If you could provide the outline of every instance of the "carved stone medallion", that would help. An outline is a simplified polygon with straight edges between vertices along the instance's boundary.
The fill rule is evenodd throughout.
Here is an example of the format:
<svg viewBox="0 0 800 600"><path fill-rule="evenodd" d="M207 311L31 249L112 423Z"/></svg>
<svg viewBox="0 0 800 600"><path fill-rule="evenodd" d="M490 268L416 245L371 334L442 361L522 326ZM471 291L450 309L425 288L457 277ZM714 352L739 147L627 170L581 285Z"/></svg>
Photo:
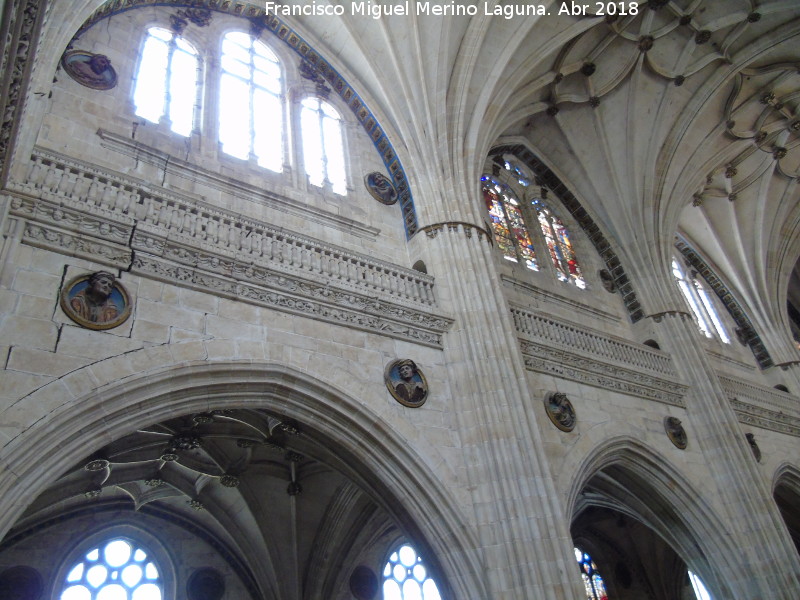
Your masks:
<svg viewBox="0 0 800 600"><path fill-rule="evenodd" d="M107 56L79 50L71 50L64 54L61 61L63 68L75 81L89 88L100 90L108 90L114 88L117 82L117 75Z"/></svg>
<svg viewBox="0 0 800 600"><path fill-rule="evenodd" d="M391 362L385 368L384 377L385 383L392 396L403 405L414 408L418 407L426 402L428 391L428 386L424 375L411 359L399 359Z"/></svg>
<svg viewBox="0 0 800 600"><path fill-rule="evenodd" d="M756 441L753 433L746 433L745 435L749 445L757 462L761 462L761 451Z"/></svg>
<svg viewBox="0 0 800 600"><path fill-rule="evenodd" d="M364 181L368 191L373 198L386 205L391 205L397 202L398 196L397 192L391 181L380 172L372 172L365 176Z"/></svg>
<svg viewBox="0 0 800 600"><path fill-rule="evenodd" d="M563 431L568 432L573 430L577 420L574 408L566 394L559 392L549 392L544 399L544 406L547 414L550 419L557 428Z"/></svg>
<svg viewBox="0 0 800 600"><path fill-rule="evenodd" d="M70 319L87 328L98 330L110 329L121 325L130 316L131 304L128 294L124 287L118 282L113 274L103 271L76 277L65 286L61 295L61 307Z"/></svg>
<svg viewBox="0 0 800 600"><path fill-rule="evenodd" d="M688 439L686 432L679 419L671 416L664 417L664 428L670 441L678 448L683 450L687 447Z"/></svg>

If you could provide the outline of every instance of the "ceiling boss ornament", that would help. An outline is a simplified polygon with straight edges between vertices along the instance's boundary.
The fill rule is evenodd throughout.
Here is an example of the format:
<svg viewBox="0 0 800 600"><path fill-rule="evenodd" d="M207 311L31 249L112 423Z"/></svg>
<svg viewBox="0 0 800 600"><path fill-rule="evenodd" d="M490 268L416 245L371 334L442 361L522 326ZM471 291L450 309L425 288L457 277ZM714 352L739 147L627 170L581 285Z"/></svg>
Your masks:
<svg viewBox="0 0 800 600"><path fill-rule="evenodd" d="M729 55L732 44L749 28L759 21L761 15L753 11L749 2L738 0L715 4L702 0L651 1L634 3L637 7L626 14L609 15L573 38L563 47L551 68L555 76L540 96L539 109L554 117L563 104L586 104L597 108L602 98L641 72L670 81L679 86L713 62L730 63L733 59ZM595 19L601 15L586 11L582 16Z"/></svg>

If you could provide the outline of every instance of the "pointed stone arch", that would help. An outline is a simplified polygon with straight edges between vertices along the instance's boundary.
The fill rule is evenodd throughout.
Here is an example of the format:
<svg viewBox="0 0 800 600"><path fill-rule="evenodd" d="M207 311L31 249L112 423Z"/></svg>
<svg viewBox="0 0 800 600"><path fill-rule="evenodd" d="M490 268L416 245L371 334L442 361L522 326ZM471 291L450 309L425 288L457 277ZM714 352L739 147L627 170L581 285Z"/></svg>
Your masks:
<svg viewBox="0 0 800 600"><path fill-rule="evenodd" d="M773 495L785 524L792 540L800 554L800 468L785 462L777 469L773 479L772 487Z"/></svg>
<svg viewBox="0 0 800 600"><path fill-rule="evenodd" d="M417 454L425 442L406 440L397 430L354 398L299 369L263 360L216 361L204 359L180 361L179 356L208 355L205 342L188 342L194 350L157 347L119 356L77 370L44 386L17 402L21 409L38 407L40 414L0 450L0 534L4 534L46 486L87 454L140 427L177 415L230 407L271 410L300 423L320 442L336 446L341 465L347 465L347 476L377 500L426 554L442 591L449 597L480 600L488 597L482 577L483 569L477 543L454 501L444 490L439 479Z"/></svg>
<svg viewBox="0 0 800 600"><path fill-rule="evenodd" d="M726 528L699 492L660 454L639 441L625 436L618 436L607 440L590 452L576 471L568 497L567 512L573 521L589 507L610 509L635 520L649 528L668 544L704 582L716 597L733 597L728 581L740 578L739 586L747 587L743 566L737 562L737 549L729 546Z"/></svg>

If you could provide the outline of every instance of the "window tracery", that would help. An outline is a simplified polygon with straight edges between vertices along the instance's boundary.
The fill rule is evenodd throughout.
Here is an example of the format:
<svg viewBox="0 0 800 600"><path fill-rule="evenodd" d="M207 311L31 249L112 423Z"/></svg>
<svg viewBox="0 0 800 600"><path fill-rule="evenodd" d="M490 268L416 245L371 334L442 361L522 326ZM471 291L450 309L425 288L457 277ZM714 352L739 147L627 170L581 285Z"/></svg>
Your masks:
<svg viewBox="0 0 800 600"><path fill-rule="evenodd" d="M442 600L434 579L430 575L422 559L414 548L407 543L402 545L392 552L385 565L383 572L383 600Z"/></svg>
<svg viewBox="0 0 800 600"><path fill-rule="evenodd" d="M248 159L251 154L256 158L258 165L276 172L283 171L283 87L280 63L276 55L266 45L243 32L229 32L224 37L222 43L220 90L219 135L223 151L240 159Z"/></svg>
<svg viewBox="0 0 800 600"><path fill-rule="evenodd" d="M346 195L346 184L344 154L341 120L339 113L328 102L315 97L308 97L302 100L301 123L305 170L311 184L321 188L327 180L336 194Z"/></svg>
<svg viewBox="0 0 800 600"><path fill-rule="evenodd" d="M554 214L545 201L547 190L543 188L539 193L533 192L530 177L517 165L508 161L495 164L495 175L484 174L481 178L482 191L495 239L506 260L523 264L535 272L546 267L538 262L535 248L546 248L551 260L553 272L560 281L570 283L583 290L587 286L567 228L562 220ZM505 173L501 175L499 164L503 165Z"/></svg>
<svg viewBox="0 0 800 600"><path fill-rule="evenodd" d="M138 69L134 94L135 114L157 124L165 115L168 119L172 131L185 137L190 135L194 127L195 111L199 86L199 72L200 65L198 53L194 46L173 32L159 27L150 27L147 32Z"/></svg>
<svg viewBox="0 0 800 600"><path fill-rule="evenodd" d="M115 537L92 547L86 552L69 568L58 600L163 600L163 587L159 568L146 550L130 539Z"/></svg>
<svg viewBox="0 0 800 600"><path fill-rule="evenodd" d="M586 593L587 600L608 600L608 597L604 581L590 555L576 547L574 549L575 556L579 566Z"/></svg>

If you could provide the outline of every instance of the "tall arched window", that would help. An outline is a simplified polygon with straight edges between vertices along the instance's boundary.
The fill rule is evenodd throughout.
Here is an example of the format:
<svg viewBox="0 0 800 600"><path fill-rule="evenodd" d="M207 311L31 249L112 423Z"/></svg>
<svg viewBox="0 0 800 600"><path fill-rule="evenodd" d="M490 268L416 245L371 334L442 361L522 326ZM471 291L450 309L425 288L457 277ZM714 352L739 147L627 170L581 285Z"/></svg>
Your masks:
<svg viewBox="0 0 800 600"><path fill-rule="evenodd" d="M549 271L547 264L538 262L534 248L547 248L555 276L561 281L573 284L582 290L587 286L566 226L550 209L544 200L547 189L543 187L538 194L533 191L532 178L519 166L507 161L493 163L493 175L484 174L481 178L483 196L491 221L491 226L498 246L507 260L523 263L531 270ZM501 163L505 171L500 169Z"/></svg>
<svg viewBox="0 0 800 600"><path fill-rule="evenodd" d="M723 343L729 343L730 339L720 320L717 312L703 285L695 278L690 278L686 276L678 261L673 259L672 264L673 275L679 288L696 319L699 328L705 336L711 338L717 336Z"/></svg>
<svg viewBox="0 0 800 600"><path fill-rule="evenodd" d="M710 594L701 580L696 574L691 571L688 571L688 576L690 581L697 600L713 600Z"/></svg>
<svg viewBox="0 0 800 600"><path fill-rule="evenodd" d="M230 32L223 37L222 47L220 91L219 133L223 152L247 161L251 154L256 158L258 165L280 173L283 168L283 103L282 99L283 85L279 58L265 45L244 32Z"/></svg>
<svg viewBox="0 0 800 600"><path fill-rule="evenodd" d="M421 558L413 547L404 543L391 554L384 568L383 575L383 600L442 600L436 584L430 576Z"/></svg>
<svg viewBox="0 0 800 600"><path fill-rule="evenodd" d="M535 197L531 202L538 214L539 223L554 267L559 280L573 283L580 288L585 288L585 284L576 255L572 247L566 227L547 207L541 198Z"/></svg>
<svg viewBox="0 0 800 600"><path fill-rule="evenodd" d="M336 194L346 195L346 182L343 139L340 115L329 103L314 97L309 97L302 100L301 122L304 163L309 182L313 185L322 187L327 179Z"/></svg>
<svg viewBox="0 0 800 600"><path fill-rule="evenodd" d="M158 567L148 552L131 539L116 537L91 548L75 563L69 569L58 600L163 600L163 584Z"/></svg>
<svg viewBox="0 0 800 600"><path fill-rule="evenodd" d="M574 551L580 570L586 593L587 600L608 600L608 597L603 579L599 573L595 564L588 553L586 553L576 547Z"/></svg>
<svg viewBox="0 0 800 600"><path fill-rule="evenodd" d="M135 114L157 124L165 114L169 120L172 131L184 136L189 136L194 126L195 116L195 107L198 103L199 59L196 49L185 40L174 33L163 28L151 27L147 33L137 74L134 96Z"/></svg>
<svg viewBox="0 0 800 600"><path fill-rule="evenodd" d="M524 220L520 204L507 185L502 184L486 174L482 178L482 187L483 195L490 218L495 239L504 256L508 260L525 264L530 270L539 270L532 242Z"/></svg>

